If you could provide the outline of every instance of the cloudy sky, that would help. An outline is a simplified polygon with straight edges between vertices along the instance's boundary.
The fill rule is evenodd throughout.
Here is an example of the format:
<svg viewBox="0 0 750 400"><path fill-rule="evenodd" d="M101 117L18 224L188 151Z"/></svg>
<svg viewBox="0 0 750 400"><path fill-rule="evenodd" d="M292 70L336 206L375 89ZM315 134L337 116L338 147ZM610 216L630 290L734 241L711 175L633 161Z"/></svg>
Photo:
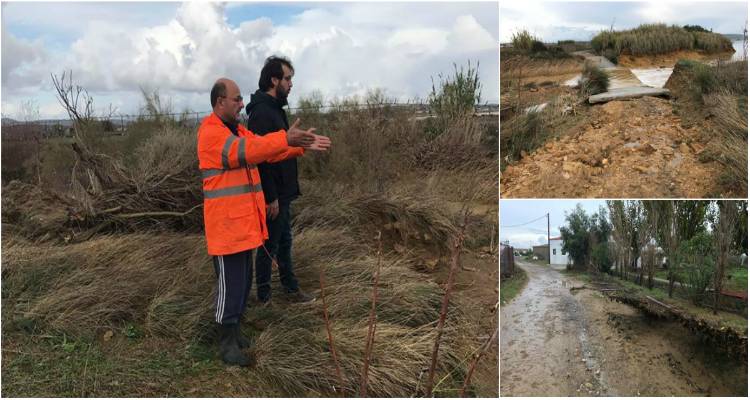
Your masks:
<svg viewBox="0 0 750 400"><path fill-rule="evenodd" d="M431 77L450 74L454 64L479 63L483 102L497 103L498 91L497 65L498 3L207 3L203 2L171 3L136 2L130 3L83 2L79 3L2 2L2 110L4 116L15 117L24 101L37 103L42 118L63 117L64 112L55 99L50 74L72 70L74 79L94 96L96 110L105 110L111 103L123 114L136 113L142 102L139 89L159 90L162 96L170 99L174 110L209 111L209 89L217 77L227 76L237 81L245 97L257 89L258 76L264 59L271 54L285 55L293 61L296 71L290 102L293 107L298 98L318 90L327 98L362 95L375 88L383 89L388 97L403 101L427 97L431 88Z"/></svg>
<svg viewBox="0 0 750 400"><path fill-rule="evenodd" d="M547 226L546 214L550 213L550 233L553 238L560 235L559 227L566 225L565 215L575 209L576 204L580 203L588 215L598 212L599 206L606 206L605 200L501 200L500 205L500 238L501 242L509 241L512 246L519 248L528 248L533 245L546 244Z"/></svg>
<svg viewBox="0 0 750 400"><path fill-rule="evenodd" d="M545 2L523 1L505 1L501 3L500 32L500 42L510 42L513 33L526 29L547 43L565 39L588 40L600 31L609 28L612 24L615 30L628 29L643 23L655 23L659 22L678 25L697 24L716 32L741 34L747 18L747 2L695 2L673 1L631 2Z"/></svg>

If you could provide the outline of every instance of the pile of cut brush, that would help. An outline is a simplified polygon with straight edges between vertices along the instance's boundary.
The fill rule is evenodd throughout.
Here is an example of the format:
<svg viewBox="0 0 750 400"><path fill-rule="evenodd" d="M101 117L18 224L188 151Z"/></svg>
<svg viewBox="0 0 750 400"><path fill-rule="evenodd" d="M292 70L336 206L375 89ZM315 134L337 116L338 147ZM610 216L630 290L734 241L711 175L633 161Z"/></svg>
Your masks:
<svg viewBox="0 0 750 400"><path fill-rule="evenodd" d="M613 291L606 293L610 299L635 307L650 316L660 318L678 321L689 330L699 336L713 347L731 356L747 362L747 332L741 332L731 327L727 326L701 318L672 305L666 304L649 296L642 295L632 291Z"/></svg>

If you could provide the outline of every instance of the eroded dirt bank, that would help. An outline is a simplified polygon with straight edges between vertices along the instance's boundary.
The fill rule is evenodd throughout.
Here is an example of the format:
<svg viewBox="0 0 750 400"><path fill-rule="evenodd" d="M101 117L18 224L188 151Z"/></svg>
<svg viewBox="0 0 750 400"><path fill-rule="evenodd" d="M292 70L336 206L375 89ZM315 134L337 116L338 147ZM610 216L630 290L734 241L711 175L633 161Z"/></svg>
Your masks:
<svg viewBox="0 0 750 400"><path fill-rule="evenodd" d="M605 299L598 291L569 289L583 284L549 267L517 262L528 273L529 281L525 290L511 303L501 309L500 386L501 396L726 396L747 396L747 365L712 353L700 340L677 323L650 319L632 307Z"/></svg>
<svg viewBox="0 0 750 400"><path fill-rule="evenodd" d="M670 101L662 98L646 97L627 101L613 101L600 106L593 106L587 119L571 129L558 140L550 140L542 147L505 169L500 180L504 198L529 197L559 198L566 197L680 197L701 198L716 194L719 189L716 185L721 171L718 163L701 161L701 153L706 149L697 126L685 127L679 117L674 115Z"/></svg>

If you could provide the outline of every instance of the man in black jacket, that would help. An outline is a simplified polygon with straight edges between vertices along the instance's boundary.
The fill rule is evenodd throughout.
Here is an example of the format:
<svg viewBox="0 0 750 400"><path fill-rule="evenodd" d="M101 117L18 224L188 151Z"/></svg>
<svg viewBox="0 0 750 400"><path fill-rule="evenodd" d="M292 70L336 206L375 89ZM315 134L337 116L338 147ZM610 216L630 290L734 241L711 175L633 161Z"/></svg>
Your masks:
<svg viewBox="0 0 750 400"><path fill-rule="evenodd" d="M257 252L256 261L256 280L258 300L264 303L269 302L271 295L271 285L272 257L276 259L278 265L281 283L290 299L295 302L308 302L316 299L302 291L294 274L291 253L292 242L290 205L300 195L296 157L277 163L262 163L258 165L263 191L267 206L267 223L269 238ZM281 57L271 56L266 61L259 78L259 89L253 94L246 108L248 116L247 128L258 136L283 129L287 130L289 126L288 119L283 107L287 105L287 97L292 87L293 68L290 61Z"/></svg>

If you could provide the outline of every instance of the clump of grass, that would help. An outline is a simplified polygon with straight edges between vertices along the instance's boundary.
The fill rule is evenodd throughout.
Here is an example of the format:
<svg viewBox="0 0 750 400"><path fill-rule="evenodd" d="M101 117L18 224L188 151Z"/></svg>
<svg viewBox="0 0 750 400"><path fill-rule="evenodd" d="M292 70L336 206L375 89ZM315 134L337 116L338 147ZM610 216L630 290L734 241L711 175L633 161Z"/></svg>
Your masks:
<svg viewBox="0 0 750 400"><path fill-rule="evenodd" d="M580 94L585 97L605 92L609 89L609 74L602 69L590 63L586 63L582 72L579 89Z"/></svg>
<svg viewBox="0 0 750 400"><path fill-rule="evenodd" d="M531 50L534 42L538 42L539 40L525 29L518 32L512 34L511 42L512 42L514 48L521 50Z"/></svg>
<svg viewBox="0 0 750 400"><path fill-rule="evenodd" d="M503 124L503 134L501 137L501 144L503 159L501 162L501 167L507 166L508 161L512 161L521 158L522 153L529 153L544 143L550 134L550 130L545 121L546 112L544 110L525 113L515 116Z"/></svg>
<svg viewBox="0 0 750 400"><path fill-rule="evenodd" d="M748 174L747 165L747 139L748 135L747 116L747 110L742 111L744 103L740 105L737 97L727 92L707 95L705 102L709 106L716 125L715 129L716 135L710 142L711 152L716 155L715 159L725 166L725 179L728 185L739 193L747 193L747 178Z"/></svg>
<svg viewBox="0 0 750 400"><path fill-rule="evenodd" d="M553 137L564 122L572 122L571 118L567 117L580 101L574 94L560 96L541 109L530 109L518 114L503 122L503 130L500 140L502 158L500 162L501 171L514 162L522 157L522 153L530 153Z"/></svg>
<svg viewBox="0 0 750 400"><path fill-rule="evenodd" d="M591 40L592 48L601 54L609 54L613 57L625 54L636 56L661 54L684 50L697 50L709 53L731 51L732 47L731 41L722 35L704 30L686 29L675 25L671 26L664 24L642 24L636 28L623 31L602 31Z"/></svg>
<svg viewBox="0 0 750 400"><path fill-rule="evenodd" d="M523 289L528 280L526 272L522 269L517 267L513 275L507 278L501 277L500 288L500 304L504 305L508 303L520 293Z"/></svg>

